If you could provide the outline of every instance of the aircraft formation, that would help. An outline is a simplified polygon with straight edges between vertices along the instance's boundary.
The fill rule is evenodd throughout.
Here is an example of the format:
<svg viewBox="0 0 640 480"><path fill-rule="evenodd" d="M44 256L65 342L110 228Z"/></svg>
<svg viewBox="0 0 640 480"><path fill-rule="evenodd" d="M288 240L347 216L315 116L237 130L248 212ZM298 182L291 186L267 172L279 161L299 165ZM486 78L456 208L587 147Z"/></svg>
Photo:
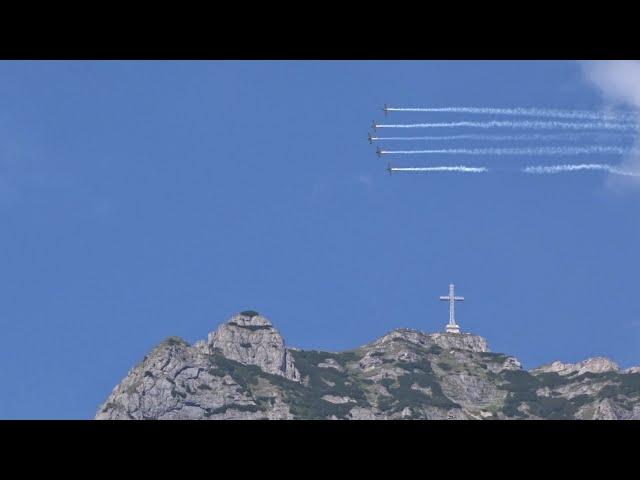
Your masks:
<svg viewBox="0 0 640 480"><path fill-rule="evenodd" d="M384 114L386 118L389 112L389 109L386 102L382 108ZM379 146L377 146L376 151L377 156L381 159L383 152ZM386 170L387 170L390 176L394 170L392 167L390 162L388 162L388 166ZM372 128L374 132L377 132L377 125L374 119L372 123ZM368 137L369 144L372 144L374 139L369 132Z"/></svg>
<svg viewBox="0 0 640 480"><path fill-rule="evenodd" d="M599 157L615 155L624 158L640 152L632 148L632 142L640 136L638 112L610 112L517 107L513 108L469 107L390 107L385 103L381 109L386 119L393 112L402 112L429 116L429 122L403 123L380 123L373 121L367 139L370 144L376 143L376 155L380 158L386 156L425 155L443 157L461 157L470 158L478 156L493 158L502 157L542 157L553 158L595 155ZM493 170L509 170L532 174L547 174L569 172L605 171L613 174L640 177L640 172L631 171L616 164L587 163L540 164L521 167L495 168L472 165L440 165L432 163L420 166L393 166L388 162L387 171L390 175L398 172L415 173L454 172L461 173L483 173ZM427 129L454 133L443 135L419 136L378 136L381 129L403 132L407 130ZM388 149L380 147L379 142L411 142L424 141L431 148L411 149ZM594 143L607 139L608 144ZM482 143L468 146L470 141ZM448 121L441 121L443 113ZM430 145L441 145L446 141L446 147Z"/></svg>

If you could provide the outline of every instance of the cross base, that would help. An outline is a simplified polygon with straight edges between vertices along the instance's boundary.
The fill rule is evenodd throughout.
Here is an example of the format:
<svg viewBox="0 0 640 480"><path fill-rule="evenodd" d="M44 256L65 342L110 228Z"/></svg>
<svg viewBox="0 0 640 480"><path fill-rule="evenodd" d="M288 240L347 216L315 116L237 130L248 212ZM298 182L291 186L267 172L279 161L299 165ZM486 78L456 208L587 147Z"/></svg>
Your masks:
<svg viewBox="0 0 640 480"><path fill-rule="evenodd" d="M460 333L460 327L456 324L447 324L446 329L446 333Z"/></svg>

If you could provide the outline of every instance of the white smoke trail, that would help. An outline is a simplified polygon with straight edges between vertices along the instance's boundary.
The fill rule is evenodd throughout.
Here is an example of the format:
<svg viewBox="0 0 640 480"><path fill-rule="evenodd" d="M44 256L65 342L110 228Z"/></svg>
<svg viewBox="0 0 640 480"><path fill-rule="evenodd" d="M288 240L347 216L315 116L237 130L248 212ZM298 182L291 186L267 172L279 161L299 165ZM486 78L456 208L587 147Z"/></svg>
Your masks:
<svg viewBox="0 0 640 480"><path fill-rule="evenodd" d="M640 177L640 173L621 169L612 165L602 164L569 164L565 165L541 166L529 166L524 168L522 172L533 174L554 174L566 172L570 172L588 170L605 171L613 174L627 176Z"/></svg>
<svg viewBox="0 0 640 480"><path fill-rule="evenodd" d="M632 149L615 146L593 146L579 147L564 146L560 147L544 147L522 148L468 148L446 149L412 150L380 150L379 154L450 154L473 155L493 155L497 156L510 155L525 155L530 156L559 155L610 154L617 154L622 155L630 152Z"/></svg>
<svg viewBox="0 0 640 480"><path fill-rule="evenodd" d="M638 131L639 125L632 123L594 122L569 122L547 121L488 121L484 122L468 121L460 121L458 122L424 123L408 124L377 124L374 128L451 128L458 127L481 128L485 129L494 128L533 129L534 130L555 129L582 130L607 130L630 131Z"/></svg>
<svg viewBox="0 0 640 480"><path fill-rule="evenodd" d="M609 138L631 137L635 137L635 133L601 132L577 132L574 133L536 134L501 135L463 134L459 135L437 136L390 137L370 137L374 141L383 141L390 140L394 141L401 140L405 140L412 141L417 140L438 141L461 140L496 141L530 141L538 140L542 141L555 140L577 141L594 136L605 136Z"/></svg>
<svg viewBox="0 0 640 480"><path fill-rule="evenodd" d="M546 109L534 108L495 108L473 107L449 107L437 108L433 107L425 108L395 108L387 107L386 111L409 112L425 112L458 113L517 116L529 116L547 118L598 120L613 120L632 121L638 118L639 112L606 112L575 110Z"/></svg>
<svg viewBox="0 0 640 480"><path fill-rule="evenodd" d="M488 169L484 167L451 166L438 166L434 167L390 167L390 172L450 172L473 173L483 173L488 171Z"/></svg>
<svg viewBox="0 0 640 480"><path fill-rule="evenodd" d="M498 156L507 155L528 155L532 156L543 155L577 155L600 154L611 154L624 155L632 150L624 147L594 145L583 147L544 147L522 148L449 148L426 150L380 150L380 154L407 155L442 154L471 155L494 155Z"/></svg>

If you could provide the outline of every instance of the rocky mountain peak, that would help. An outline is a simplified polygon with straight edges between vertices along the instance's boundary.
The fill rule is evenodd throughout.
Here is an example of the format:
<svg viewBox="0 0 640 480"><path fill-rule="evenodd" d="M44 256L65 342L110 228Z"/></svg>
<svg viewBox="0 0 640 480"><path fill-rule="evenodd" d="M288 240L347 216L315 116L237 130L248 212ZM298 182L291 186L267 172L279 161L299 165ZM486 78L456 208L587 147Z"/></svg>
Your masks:
<svg viewBox="0 0 640 480"><path fill-rule="evenodd" d="M607 358L603 357L594 357L574 364L559 362L561 361L555 361L550 364L542 366L532 370L532 373L556 373L563 376L569 375L575 373L579 375L586 373L593 373L616 372L620 371L618 364Z"/></svg>
<svg viewBox="0 0 640 480"><path fill-rule="evenodd" d="M412 329L397 329L370 343L351 350L336 352L287 348L282 337L268 319L253 310L236 314L204 339L192 345L178 337L169 337L145 356L114 389L98 410L95 419L506 419L640 419L640 367L633 367L623 371L609 359L597 356L575 364L556 362L530 371L524 370L517 358L501 353L490 352L484 337L463 333L427 333Z"/></svg>
<svg viewBox="0 0 640 480"><path fill-rule="evenodd" d="M225 357L247 365L256 365L266 372L277 375L296 381L300 381L300 374L295 366L293 357L285 345L284 339L268 319L253 311L239 313L223 324L216 331L209 333L205 347L211 352L218 349Z"/></svg>

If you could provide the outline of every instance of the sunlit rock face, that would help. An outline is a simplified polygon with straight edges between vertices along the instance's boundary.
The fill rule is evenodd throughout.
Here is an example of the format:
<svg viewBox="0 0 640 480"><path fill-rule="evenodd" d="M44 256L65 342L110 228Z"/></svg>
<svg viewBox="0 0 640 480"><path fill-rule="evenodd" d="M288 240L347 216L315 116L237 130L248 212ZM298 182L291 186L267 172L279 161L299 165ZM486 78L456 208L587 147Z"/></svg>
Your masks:
<svg viewBox="0 0 640 480"><path fill-rule="evenodd" d="M285 346L284 339L267 318L253 312L238 314L222 325L214 332L209 334L207 344L211 349L219 349L225 357L245 364L258 366L265 372L283 376L291 380L298 381L301 377L294 365L293 358Z"/></svg>
<svg viewBox="0 0 640 480"><path fill-rule="evenodd" d="M575 364L566 364L559 361L556 361L550 364L539 367L532 371L541 373L548 372L546 373L554 372L560 375L568 375L576 372L579 375L586 373L618 372L620 369L616 363L604 357L594 357Z"/></svg>

